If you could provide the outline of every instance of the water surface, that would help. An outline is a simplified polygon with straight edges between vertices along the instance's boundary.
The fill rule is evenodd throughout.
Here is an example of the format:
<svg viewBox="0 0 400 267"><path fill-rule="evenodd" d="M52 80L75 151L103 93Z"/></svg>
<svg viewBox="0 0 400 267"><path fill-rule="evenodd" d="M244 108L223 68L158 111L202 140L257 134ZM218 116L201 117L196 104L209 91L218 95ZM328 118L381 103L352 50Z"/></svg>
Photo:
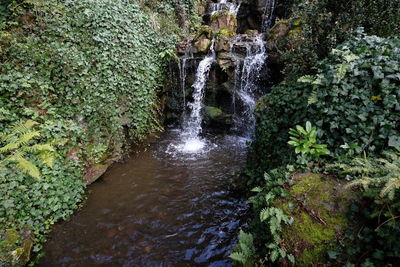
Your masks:
<svg viewBox="0 0 400 267"><path fill-rule="evenodd" d="M230 175L242 167L245 161L245 140L232 136L218 136L211 139L205 152L198 154L186 154L171 150L171 143L179 143L179 132L172 130L165 134L145 150L119 164L115 164L101 179L89 187L88 199L83 208L74 215L70 221L56 225L44 250L46 255L38 266L230 266L231 262L228 257L236 241L236 236L242 224L241 220L247 208L246 204L228 191Z"/></svg>

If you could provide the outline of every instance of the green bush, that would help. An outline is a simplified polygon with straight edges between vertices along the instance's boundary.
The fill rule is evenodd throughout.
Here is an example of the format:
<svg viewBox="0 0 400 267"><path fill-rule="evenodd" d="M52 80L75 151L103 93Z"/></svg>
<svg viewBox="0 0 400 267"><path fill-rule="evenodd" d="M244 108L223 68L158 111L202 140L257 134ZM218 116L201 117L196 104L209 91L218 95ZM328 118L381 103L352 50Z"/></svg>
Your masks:
<svg viewBox="0 0 400 267"><path fill-rule="evenodd" d="M262 98L256 109L256 115L258 122L256 132L256 140L253 144L249 162L259 169L272 168L288 161L291 156L287 145L289 129L298 124L303 124L308 120L318 127L318 139L328 145L329 149L337 155L346 152L341 146L347 144L360 146L363 150L373 154L381 152L384 148L398 146L400 141L400 67L400 38L381 38L374 36L365 36L361 34L333 50L328 58L318 64L318 70L316 75L303 77L297 80L288 80L273 88L271 92Z"/></svg>
<svg viewBox="0 0 400 267"><path fill-rule="evenodd" d="M343 257L350 259L351 262L363 263L363 266L379 266L392 264L398 262L400 258L400 242L399 238L400 232L399 222L400 214L400 197L399 193L400 183L400 147L397 150L385 151L381 158L362 157L333 164L328 166L328 170L353 181L347 187L358 188L357 193L360 197L361 201L354 201L351 207L349 215L351 220L359 222L356 230L348 233L349 238L352 242L352 246L345 246L338 250Z"/></svg>
<svg viewBox="0 0 400 267"><path fill-rule="evenodd" d="M350 1L346 0L330 0L304 1L296 0L289 16L295 30L289 33L283 41L279 44L282 57L286 63L286 74L291 75L298 74L302 75L312 73L314 64L318 61L326 57L331 50L339 44L349 39L353 30L359 27L364 27L367 34L385 37L396 35L400 30L400 1L396 0L354 0Z"/></svg>

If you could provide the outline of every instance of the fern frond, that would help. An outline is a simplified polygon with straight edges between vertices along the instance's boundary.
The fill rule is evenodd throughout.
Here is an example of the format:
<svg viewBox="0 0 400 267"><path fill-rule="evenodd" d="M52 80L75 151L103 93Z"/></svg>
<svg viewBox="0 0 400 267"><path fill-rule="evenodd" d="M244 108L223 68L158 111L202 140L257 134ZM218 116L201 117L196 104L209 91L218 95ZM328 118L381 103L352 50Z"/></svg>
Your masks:
<svg viewBox="0 0 400 267"><path fill-rule="evenodd" d="M400 188L400 177L396 177L398 178L393 178L388 180L385 186L380 193L380 196L383 197L387 196L388 194L390 199L393 199L394 193L395 190Z"/></svg>
<svg viewBox="0 0 400 267"><path fill-rule="evenodd" d="M48 151L43 151L39 153L38 156L42 161L45 164L50 167L53 167L55 158L54 154Z"/></svg>
<svg viewBox="0 0 400 267"><path fill-rule="evenodd" d="M12 130L13 133L23 134L29 131L34 126L40 124L37 122L32 120L28 120L24 122L20 122L13 127Z"/></svg>
<svg viewBox="0 0 400 267"><path fill-rule="evenodd" d="M0 147L0 153L8 153L18 148L19 148L20 144L16 142L11 142L13 143L10 143L2 147Z"/></svg>
<svg viewBox="0 0 400 267"><path fill-rule="evenodd" d="M22 157L18 159L17 164L16 164L18 169L19 169L23 172L37 179L40 179L40 172L38 168L32 163L24 158L23 159Z"/></svg>
<svg viewBox="0 0 400 267"><path fill-rule="evenodd" d="M243 253L236 252L232 252L234 253L231 253L229 257L232 259L241 263L244 265L246 263L247 259Z"/></svg>
<svg viewBox="0 0 400 267"><path fill-rule="evenodd" d="M318 102L318 98L317 93L316 91L312 91L312 92L309 98L307 99L309 100L307 102L309 107L311 105Z"/></svg>
<svg viewBox="0 0 400 267"><path fill-rule="evenodd" d="M41 136L39 131L28 131L21 135L16 142L17 143L20 145L27 145L33 138Z"/></svg>
<svg viewBox="0 0 400 267"><path fill-rule="evenodd" d="M376 182L375 179L367 178L361 178L363 179L358 179L351 182L346 185L345 188L353 188L358 186L362 186L364 188L368 188L369 185Z"/></svg>
<svg viewBox="0 0 400 267"><path fill-rule="evenodd" d="M33 153L36 152L41 152L46 151L51 152L55 152L55 151L54 147L50 144L37 144L30 146L26 146L22 148L25 151Z"/></svg>

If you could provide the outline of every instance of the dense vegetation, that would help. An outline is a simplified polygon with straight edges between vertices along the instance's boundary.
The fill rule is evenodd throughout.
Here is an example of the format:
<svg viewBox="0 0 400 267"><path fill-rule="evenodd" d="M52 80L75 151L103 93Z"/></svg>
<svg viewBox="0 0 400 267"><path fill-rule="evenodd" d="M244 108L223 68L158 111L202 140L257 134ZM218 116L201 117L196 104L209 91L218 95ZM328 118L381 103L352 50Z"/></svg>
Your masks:
<svg viewBox="0 0 400 267"><path fill-rule="evenodd" d="M271 31L270 39L284 67L284 79L259 101L255 112L257 119L256 139L252 145L246 172L248 176L247 185L251 195L249 201L252 205L252 218L249 228L239 236L239 243L231 258L245 266L294 263L300 266L308 266L315 264L378 266L399 262L400 253L398 217L400 178L398 161L400 154L400 38L398 34L400 24L400 1L340 1L324 0L320 1L283 1L292 7Z"/></svg>
<svg viewBox="0 0 400 267"><path fill-rule="evenodd" d="M167 61L174 55L175 45L181 36L190 30L191 24L180 26L184 21L196 20L195 1L159 1L89 0L77 1L35 0L31 1L7 0L0 3L0 133L0 195L0 235L5 240L0 243L0 261L10 262L10 255L17 259L28 245L23 240L35 239L34 252L39 251L45 234L53 223L62 218L66 218L76 209L83 198L84 184L127 150L132 142L140 142L150 133L161 128L159 120L162 107L160 99Z"/></svg>

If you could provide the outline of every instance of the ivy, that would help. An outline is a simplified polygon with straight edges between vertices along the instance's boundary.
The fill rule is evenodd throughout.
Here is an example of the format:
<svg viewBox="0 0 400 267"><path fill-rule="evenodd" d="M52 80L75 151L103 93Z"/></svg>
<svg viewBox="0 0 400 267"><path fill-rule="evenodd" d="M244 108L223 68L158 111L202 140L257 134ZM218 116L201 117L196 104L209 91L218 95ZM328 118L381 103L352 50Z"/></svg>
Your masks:
<svg viewBox="0 0 400 267"><path fill-rule="evenodd" d="M333 50L327 59L319 62L316 75L305 76L299 79L288 79L272 89L271 93L265 96L259 103L256 112L258 123L256 131L257 138L252 147L251 162L256 169L273 168L291 159L292 155L287 145L289 129L298 124L304 124L308 120L318 127L318 140L328 145L329 150L335 155L343 154L348 151L344 147L360 148L357 152L366 151L372 154L378 154L387 147L394 145L399 137L400 127L400 78L399 74L400 56L399 46L400 42L399 38L381 38L374 36L367 36L360 34Z"/></svg>

